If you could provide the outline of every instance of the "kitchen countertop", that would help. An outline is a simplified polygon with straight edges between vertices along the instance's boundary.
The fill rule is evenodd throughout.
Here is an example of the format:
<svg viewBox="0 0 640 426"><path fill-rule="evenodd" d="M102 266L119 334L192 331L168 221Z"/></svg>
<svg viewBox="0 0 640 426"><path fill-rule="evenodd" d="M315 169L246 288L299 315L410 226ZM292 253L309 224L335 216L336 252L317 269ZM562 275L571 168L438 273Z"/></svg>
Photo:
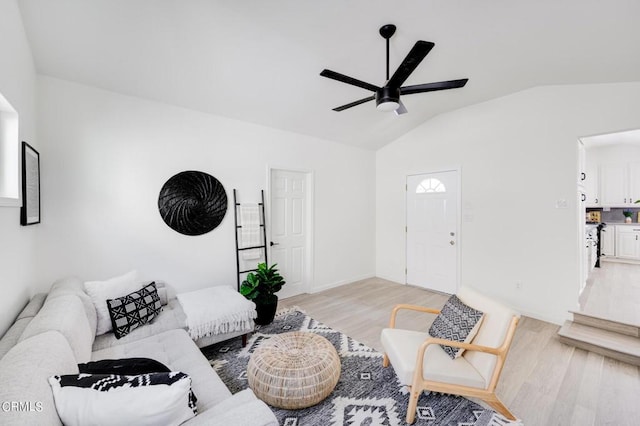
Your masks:
<svg viewBox="0 0 640 426"><path fill-rule="evenodd" d="M618 226L622 225L629 226L640 226L640 223L634 222L630 223L620 222L604 222L609 226L614 226L612 225ZM596 226L599 224L593 224L587 223L586 226Z"/></svg>

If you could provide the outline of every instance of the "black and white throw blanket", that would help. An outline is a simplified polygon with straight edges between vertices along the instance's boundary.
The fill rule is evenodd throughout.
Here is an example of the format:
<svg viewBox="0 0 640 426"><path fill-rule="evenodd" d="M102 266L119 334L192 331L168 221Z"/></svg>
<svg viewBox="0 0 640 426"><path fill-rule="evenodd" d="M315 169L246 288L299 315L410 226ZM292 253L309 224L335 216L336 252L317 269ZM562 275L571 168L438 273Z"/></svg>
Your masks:
<svg viewBox="0 0 640 426"><path fill-rule="evenodd" d="M246 369L251 352L264 340L275 334L296 331L302 331L316 333L328 339L335 347L341 359L342 369L340 380L330 396L317 405L302 410L287 410L271 407L282 426L344 426L348 425L385 426L404 425L409 396L407 388L399 383L392 367L382 368L382 354L315 320L297 308L279 312L272 324L259 328L243 349L239 338L223 342L201 349L212 366L233 394L248 387ZM424 392L419 399L415 425L496 426L522 426L522 422L511 422L492 410L488 410L465 398L457 396Z"/></svg>

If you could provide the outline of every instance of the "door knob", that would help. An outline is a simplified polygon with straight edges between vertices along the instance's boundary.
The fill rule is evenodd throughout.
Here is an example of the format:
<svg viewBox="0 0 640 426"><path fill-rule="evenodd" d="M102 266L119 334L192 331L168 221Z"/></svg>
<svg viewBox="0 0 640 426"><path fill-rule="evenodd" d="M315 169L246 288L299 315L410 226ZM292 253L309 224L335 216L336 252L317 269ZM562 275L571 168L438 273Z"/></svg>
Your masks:
<svg viewBox="0 0 640 426"><path fill-rule="evenodd" d="M450 236L455 236L455 233L454 232L450 232Z"/></svg>
<svg viewBox="0 0 640 426"><path fill-rule="evenodd" d="M279 245L279 243L274 243L272 240L270 243L270 246Z"/></svg>
<svg viewBox="0 0 640 426"><path fill-rule="evenodd" d="M455 243L452 239L450 242L450 245L454 245Z"/></svg>

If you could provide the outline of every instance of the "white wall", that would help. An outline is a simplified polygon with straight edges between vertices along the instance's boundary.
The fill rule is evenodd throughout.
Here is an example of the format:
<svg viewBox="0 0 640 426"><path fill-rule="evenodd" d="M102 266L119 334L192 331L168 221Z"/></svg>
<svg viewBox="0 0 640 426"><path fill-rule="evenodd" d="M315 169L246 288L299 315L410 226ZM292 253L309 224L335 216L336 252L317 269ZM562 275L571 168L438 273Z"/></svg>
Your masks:
<svg viewBox="0 0 640 426"><path fill-rule="evenodd" d="M405 251L405 204L404 183L407 174L435 171L454 165L461 165L462 217L461 238L461 283L473 286L535 317L559 323L566 317L566 310L577 307L578 277L578 222L577 203L577 137L640 127L640 83L627 84L560 86L535 88L438 116L378 151L376 173L376 275L404 283ZM566 199L568 209L555 209L556 201ZM521 281L524 287L516 289L516 281Z"/></svg>
<svg viewBox="0 0 640 426"><path fill-rule="evenodd" d="M261 188L267 190L267 167L302 169L315 172L315 235L314 256L316 289L374 275L375 241L375 153L322 140L122 95L47 77L40 77L40 133L47 143L42 162L43 173L42 192L46 218L40 243L39 282L44 289L57 277L74 274L86 279L106 278L137 267L147 279L165 280L181 291L212 285L228 284L235 286L236 275L232 189L237 188L242 202L258 202ZM199 170L212 174L225 186L229 200L229 208L221 226L202 236L184 236L170 229L161 219L157 206L158 192L169 177L184 170Z"/></svg>
<svg viewBox="0 0 640 426"><path fill-rule="evenodd" d="M20 140L25 140L37 149L41 149L41 142L36 138L35 125L36 105L35 100L36 92L35 69L29 46L24 31L17 3L12 0L1 0L0 5L0 92L18 113L20 122L19 129ZM32 292L30 286L35 282L35 238L39 226L21 227L20 222L20 209L15 207L0 207L0 336L4 333L26 302Z"/></svg>

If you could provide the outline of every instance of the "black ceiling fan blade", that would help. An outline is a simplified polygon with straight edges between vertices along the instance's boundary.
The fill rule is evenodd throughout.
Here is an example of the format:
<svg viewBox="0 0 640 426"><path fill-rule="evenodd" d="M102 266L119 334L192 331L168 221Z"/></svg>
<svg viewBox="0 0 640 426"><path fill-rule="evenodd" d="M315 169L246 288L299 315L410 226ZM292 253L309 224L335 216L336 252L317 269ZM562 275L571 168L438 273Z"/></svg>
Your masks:
<svg viewBox="0 0 640 426"><path fill-rule="evenodd" d="M324 69L320 74L321 76L336 80L341 82L359 87L375 92L381 88L362 81L339 73L326 69Z"/></svg>
<svg viewBox="0 0 640 426"><path fill-rule="evenodd" d="M375 99L375 95L368 97L355 101L351 103L347 104L334 108L333 107L333 111L337 111L338 112L367 102Z"/></svg>
<svg viewBox="0 0 640 426"><path fill-rule="evenodd" d="M434 43L420 40L416 42L416 43L400 65L396 71L386 84L387 87L393 87L397 88L401 86L431 50L434 46Z"/></svg>
<svg viewBox="0 0 640 426"><path fill-rule="evenodd" d="M403 95L428 92L458 88L464 87L469 79L464 79L454 80L438 82L423 84L401 87L400 90L400 94Z"/></svg>

